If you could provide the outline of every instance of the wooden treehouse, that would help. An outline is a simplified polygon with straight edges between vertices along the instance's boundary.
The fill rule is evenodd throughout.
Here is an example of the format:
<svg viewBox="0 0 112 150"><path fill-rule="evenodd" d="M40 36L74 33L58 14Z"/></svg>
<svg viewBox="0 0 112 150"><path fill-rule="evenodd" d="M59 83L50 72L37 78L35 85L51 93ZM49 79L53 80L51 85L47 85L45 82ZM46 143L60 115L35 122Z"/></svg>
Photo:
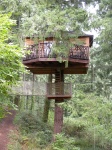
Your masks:
<svg viewBox="0 0 112 150"><path fill-rule="evenodd" d="M55 103L62 102L66 99L70 99L72 95L71 89L71 83L64 83L64 74L86 74L88 69L89 63L89 50L92 45L93 41L93 36L91 35L83 35L78 37L78 41L82 44L77 44L76 39L72 38L71 38L69 42L73 44L72 45L68 50L67 49L68 55L64 55L64 53L60 52L57 56L57 54L53 49L53 45L55 44L56 40L52 35L47 37L42 40L40 40L37 38L33 38L27 37L25 40L25 46L24 50L26 51L26 55L23 59L23 63L26 67L29 70L34 74L55 74L55 83L48 83L46 84L47 90L46 95L48 99L55 99ZM60 133L62 128L63 116L62 109L56 105L55 108L55 122L54 133ZM59 61L58 57L61 57L61 62ZM65 64L67 60L67 67ZM69 32L69 34L73 34L71 33Z"/></svg>

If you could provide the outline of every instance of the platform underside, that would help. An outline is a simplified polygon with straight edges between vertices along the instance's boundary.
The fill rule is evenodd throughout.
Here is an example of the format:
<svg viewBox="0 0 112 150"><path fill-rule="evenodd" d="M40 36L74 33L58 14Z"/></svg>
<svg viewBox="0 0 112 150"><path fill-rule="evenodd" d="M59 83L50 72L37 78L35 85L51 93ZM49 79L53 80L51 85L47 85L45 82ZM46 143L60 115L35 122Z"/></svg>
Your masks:
<svg viewBox="0 0 112 150"><path fill-rule="evenodd" d="M58 59L54 58L37 58L35 59L34 59L23 61L23 63L29 71L30 70L32 73L37 74L54 74L56 69L59 69L63 70L64 74L86 74L88 69L89 60L72 59L67 60L64 62L60 62L56 60Z"/></svg>

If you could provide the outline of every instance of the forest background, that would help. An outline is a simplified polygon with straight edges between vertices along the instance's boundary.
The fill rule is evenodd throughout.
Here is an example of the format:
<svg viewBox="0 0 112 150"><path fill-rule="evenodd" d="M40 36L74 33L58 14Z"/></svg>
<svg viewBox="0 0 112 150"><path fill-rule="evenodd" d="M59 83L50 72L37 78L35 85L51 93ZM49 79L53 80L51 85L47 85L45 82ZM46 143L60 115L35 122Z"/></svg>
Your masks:
<svg viewBox="0 0 112 150"><path fill-rule="evenodd" d="M82 1L74 0L69 1L65 0L40 0L23 0L0 0L0 72L0 118L5 117L5 109L8 107L13 107L18 110L18 113L15 120L16 124L20 123L19 126L21 136L17 137L13 132L12 141L16 144L9 145L9 149L21 149L26 146L28 150L33 149L52 149L56 150L60 149L67 150L94 150L111 150L112 144L112 68L112 52L111 48L112 44L112 29L111 25L112 21L112 0L86 0L80 0ZM64 108L64 122L63 133L57 136L57 140L51 145L53 123L54 103L47 103L48 107L50 104L49 115L44 110L47 100L45 100L44 96L29 96L9 95L10 87L16 84L21 80L27 81L44 82L48 82L49 76L47 75L39 76L41 75L33 75L25 71L24 67L22 64L21 59L24 54L22 50L24 42L23 41L24 37L28 36L37 35L41 36L46 35L50 32L54 31L56 37L60 37L61 31L67 30L75 30L77 34L76 36L80 35L84 31L89 31L94 29L98 33L98 37L94 39L94 45L90 51L90 66L87 75L66 75L65 80L72 83L73 87L73 96L71 100L64 103L60 106ZM92 14L86 10L92 5L94 8L97 4L98 8L96 14Z"/></svg>

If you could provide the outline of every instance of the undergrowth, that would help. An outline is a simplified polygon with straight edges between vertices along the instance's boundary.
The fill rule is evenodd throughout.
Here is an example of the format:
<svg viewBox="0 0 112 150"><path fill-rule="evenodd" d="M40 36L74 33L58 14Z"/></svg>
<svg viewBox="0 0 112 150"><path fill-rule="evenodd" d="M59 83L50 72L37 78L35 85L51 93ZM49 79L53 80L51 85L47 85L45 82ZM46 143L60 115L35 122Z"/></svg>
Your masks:
<svg viewBox="0 0 112 150"><path fill-rule="evenodd" d="M45 149L47 145L49 145L51 143L52 137L52 127L47 124L42 122L42 120L34 115L28 112L20 113L18 113L14 121L14 123L18 126L19 130L19 132L15 134L16 133L11 133L10 136L12 140L12 142L9 144L9 149L7 150L20 150L18 149L25 150L36 150ZM10 144L12 143L16 143L13 145L14 144ZM16 144L16 146L13 146L15 145Z"/></svg>
<svg viewBox="0 0 112 150"><path fill-rule="evenodd" d="M60 134L58 134L54 137L53 136L53 119L54 110L50 110L49 118L48 123L43 123L41 115L34 115L30 112L22 112L24 111L18 113L15 119L15 123L19 128L19 136L15 135L15 133L11 134L10 135L12 140L13 140L12 144L9 145L9 150L63 150L112 150L112 124L111 120L112 112L112 106L110 102L109 101L105 102L101 98L91 95L88 96L88 100L86 97L87 97L84 93L81 97L80 92L78 96L77 94L77 99L73 99L72 102L73 103L69 102L66 109L67 109L68 114L64 118L63 132ZM56 138L55 139L54 143L52 138Z"/></svg>
<svg viewBox="0 0 112 150"><path fill-rule="evenodd" d="M1 106L0 107L0 120L1 122L2 118L4 118L6 113L5 109Z"/></svg>
<svg viewBox="0 0 112 150"><path fill-rule="evenodd" d="M85 150L81 148L81 144L84 148L84 145L88 146L86 140L85 142L83 138L81 138L83 134L81 136L81 132L84 130L84 126L83 122L82 125L75 124L71 121L67 122L65 122L62 134L58 134L54 137L55 139L54 143L53 140L53 135L52 128L49 124L43 123L41 119L32 114L28 112L20 113L18 113L14 121L17 126L18 126L18 130L10 133L10 139L11 139L10 143L8 147L8 150Z"/></svg>

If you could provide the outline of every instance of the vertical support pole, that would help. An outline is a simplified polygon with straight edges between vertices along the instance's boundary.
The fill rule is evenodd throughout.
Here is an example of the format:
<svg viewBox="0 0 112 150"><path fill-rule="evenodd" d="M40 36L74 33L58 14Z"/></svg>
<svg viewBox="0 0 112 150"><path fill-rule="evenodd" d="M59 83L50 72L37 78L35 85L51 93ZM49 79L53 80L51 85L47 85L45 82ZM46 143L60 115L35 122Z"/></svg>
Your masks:
<svg viewBox="0 0 112 150"><path fill-rule="evenodd" d="M54 133L55 135L59 133L61 133L63 125L63 110L60 106L59 107L57 103L55 103L55 111L54 124Z"/></svg>
<svg viewBox="0 0 112 150"><path fill-rule="evenodd" d="M95 80L94 79L94 68L92 63L91 65L91 89L93 92L94 88L94 84L93 84Z"/></svg>
<svg viewBox="0 0 112 150"><path fill-rule="evenodd" d="M58 103L63 102L63 98L61 99L56 98L55 101L55 107L54 122L54 135L59 134L57 133L61 133L63 125L63 110L59 105L58 107ZM60 82L64 82L64 75L62 70L57 71L56 69L55 76L55 81L56 83ZM56 91L57 94L59 91Z"/></svg>
<svg viewBox="0 0 112 150"><path fill-rule="evenodd" d="M35 74L33 74L33 79L32 84L33 82L32 87L32 96L31 105L31 109L30 107L31 111L32 112L33 112L34 106L34 86L35 78Z"/></svg>
<svg viewBox="0 0 112 150"><path fill-rule="evenodd" d="M50 106L50 100L46 98L45 100L44 107L43 117L43 121L46 122L48 121L48 118ZM52 83L52 75L51 73L48 77L48 82L51 83Z"/></svg>

